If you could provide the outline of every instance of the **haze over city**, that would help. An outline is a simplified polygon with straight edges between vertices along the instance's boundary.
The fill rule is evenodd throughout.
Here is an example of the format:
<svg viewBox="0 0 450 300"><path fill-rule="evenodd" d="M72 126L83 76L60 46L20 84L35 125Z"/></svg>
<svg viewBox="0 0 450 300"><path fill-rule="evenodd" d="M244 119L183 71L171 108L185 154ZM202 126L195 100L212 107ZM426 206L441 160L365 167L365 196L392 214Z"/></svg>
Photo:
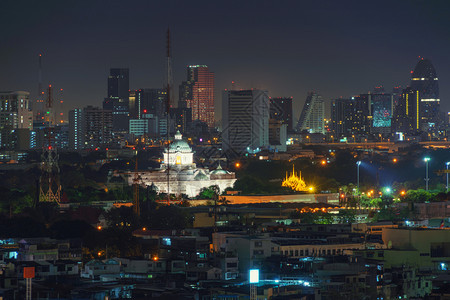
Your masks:
<svg viewBox="0 0 450 300"><path fill-rule="evenodd" d="M130 67L130 88L134 89L146 87L161 88L165 81L165 64L166 30L169 25L172 32L174 83L176 88L185 77L186 65L205 64L215 73L216 87L216 119L220 120L221 89L231 88L231 81L236 81L235 88L267 88L271 97L294 96L294 117L296 121L308 91L314 90L323 96L326 101L340 97L347 97L372 90L374 86L383 85L388 93L394 85L407 86L410 79L410 73L420 56L431 59L436 69L440 84L441 106L444 111L450 110L450 102L446 100L450 94L449 48L450 22L447 17L450 5L447 1L207 1L43 1L3 1L0 5L0 30L3 46L0 50L0 90L26 90L32 92L32 98L36 95L38 82L38 54L43 53L43 83L64 89L63 98L68 109L92 104L100 105L106 96L106 78L111 67Z"/></svg>

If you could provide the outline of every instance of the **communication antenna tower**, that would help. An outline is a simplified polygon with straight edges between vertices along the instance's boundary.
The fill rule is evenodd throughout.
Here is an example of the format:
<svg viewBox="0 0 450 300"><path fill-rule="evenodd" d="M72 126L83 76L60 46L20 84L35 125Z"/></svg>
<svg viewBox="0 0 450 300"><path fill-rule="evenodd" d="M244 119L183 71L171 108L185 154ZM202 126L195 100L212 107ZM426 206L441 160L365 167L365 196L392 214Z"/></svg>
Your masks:
<svg viewBox="0 0 450 300"><path fill-rule="evenodd" d="M44 116L43 117L44 96L44 92L42 88L42 54L39 54L38 59L38 91L36 100L35 104L32 109L35 111L35 120L42 121Z"/></svg>
<svg viewBox="0 0 450 300"><path fill-rule="evenodd" d="M50 84L47 91L47 96L45 116L44 121L45 119L46 128L45 128L47 140L47 146L44 142L43 152L41 156L41 175L39 183L40 189L39 202L55 202L59 204L61 193L61 187L59 179L59 170L58 159L59 157L54 142L53 134L54 128L54 121L55 119L53 109L52 87Z"/></svg>

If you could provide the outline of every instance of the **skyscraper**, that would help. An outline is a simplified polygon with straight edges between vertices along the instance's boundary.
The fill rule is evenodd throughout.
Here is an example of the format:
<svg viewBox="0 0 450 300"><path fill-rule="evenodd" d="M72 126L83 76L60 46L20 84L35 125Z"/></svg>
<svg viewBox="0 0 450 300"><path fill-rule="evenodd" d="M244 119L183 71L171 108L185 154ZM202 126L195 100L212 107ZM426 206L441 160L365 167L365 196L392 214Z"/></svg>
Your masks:
<svg viewBox="0 0 450 300"><path fill-rule="evenodd" d="M351 100L354 101L353 107L352 120L352 124L351 131L352 135L365 135L369 133L371 129L372 123L371 98L371 93L367 94L361 94L357 96L352 97Z"/></svg>
<svg viewBox="0 0 450 300"><path fill-rule="evenodd" d="M353 121L354 107L355 102L350 99L345 99L339 98L341 99L336 99L332 101L331 106L331 120L332 124L331 127L335 138L338 139L342 137L349 136L352 134Z"/></svg>
<svg viewBox="0 0 450 300"><path fill-rule="evenodd" d="M420 92L409 87L402 91L401 97L399 98L397 106L395 108L393 118L393 127L396 132L411 133L418 133L421 129L420 109L421 107L420 96Z"/></svg>
<svg viewBox="0 0 450 300"><path fill-rule="evenodd" d="M180 89L180 107L192 108L192 121L200 120L208 124L208 127L213 128L215 123L214 114L214 73L209 71L208 65L191 65L187 67L187 81L182 82Z"/></svg>
<svg viewBox="0 0 450 300"><path fill-rule="evenodd" d="M74 150L85 149L91 149L99 147L111 147L112 139L113 116L111 111L98 108L96 107L88 106L82 109L76 109L69 112L69 148Z"/></svg>
<svg viewBox="0 0 450 300"><path fill-rule="evenodd" d="M275 120L280 121L284 124L287 124L287 131L291 133L293 129L292 108L292 104L293 100L292 97L278 97L274 98L270 98L270 118Z"/></svg>
<svg viewBox="0 0 450 300"><path fill-rule="evenodd" d="M382 93L378 94L370 94L370 99L372 120L371 133L382 134L387 134L391 133L391 129L393 106L393 97L391 94Z"/></svg>
<svg viewBox="0 0 450 300"><path fill-rule="evenodd" d="M320 133L324 134L325 132L324 125L325 127L324 118L324 102L321 96L314 92L310 92L307 97L296 128L297 131L302 131L306 130L310 133Z"/></svg>
<svg viewBox="0 0 450 300"><path fill-rule="evenodd" d="M223 92L222 104L223 124L222 139L223 137L223 150L234 155L241 155L247 152L252 152L269 145L269 101L268 92L263 90L242 90L240 91L231 90Z"/></svg>
<svg viewBox="0 0 450 300"><path fill-rule="evenodd" d="M108 94L108 97L104 99L103 106L103 110L112 110L113 120L113 132L127 132L129 124L128 122L129 116L129 68L112 68L108 77L108 86L107 90Z"/></svg>
<svg viewBox="0 0 450 300"><path fill-rule="evenodd" d="M130 116L134 119L141 119L142 114L150 113L155 115L159 118L163 118L167 111L167 93L165 89L157 88L142 88L134 91L130 91L130 100L129 104L130 110Z"/></svg>
<svg viewBox="0 0 450 300"><path fill-rule="evenodd" d="M422 58L417 64L411 76L411 88L414 90L419 91L420 103L420 126L422 131L427 131L437 127L440 123L439 118L440 106L439 91L438 78L435 70L430 60Z"/></svg>
<svg viewBox="0 0 450 300"><path fill-rule="evenodd" d="M128 99L129 91L129 68L110 68L110 74L108 77L108 98Z"/></svg>

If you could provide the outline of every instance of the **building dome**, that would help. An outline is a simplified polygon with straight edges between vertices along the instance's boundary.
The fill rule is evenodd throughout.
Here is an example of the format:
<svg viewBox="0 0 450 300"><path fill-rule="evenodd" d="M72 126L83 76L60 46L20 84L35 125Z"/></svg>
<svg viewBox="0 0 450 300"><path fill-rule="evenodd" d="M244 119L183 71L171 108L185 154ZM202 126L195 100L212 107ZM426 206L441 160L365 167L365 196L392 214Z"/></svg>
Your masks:
<svg viewBox="0 0 450 300"><path fill-rule="evenodd" d="M174 152L191 153L192 151L191 147L189 145L186 141L182 139L182 136L180 132L178 130L176 134L175 133L175 138L174 142L169 145L169 151ZM164 151L167 152L167 149Z"/></svg>
<svg viewBox="0 0 450 300"><path fill-rule="evenodd" d="M196 175L195 174L194 180L201 181L205 180L209 180L209 176L205 174L201 169Z"/></svg>
<svg viewBox="0 0 450 300"><path fill-rule="evenodd" d="M217 168L215 170L211 171L211 173L209 174L216 175L228 174L228 172L222 169L221 165L219 164Z"/></svg>

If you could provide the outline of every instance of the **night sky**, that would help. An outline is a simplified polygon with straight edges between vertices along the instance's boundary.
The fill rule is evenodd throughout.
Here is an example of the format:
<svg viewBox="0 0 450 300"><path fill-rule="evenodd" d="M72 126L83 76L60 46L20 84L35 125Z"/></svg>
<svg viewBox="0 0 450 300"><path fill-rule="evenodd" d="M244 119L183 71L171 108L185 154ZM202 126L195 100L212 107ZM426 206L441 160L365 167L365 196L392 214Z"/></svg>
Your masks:
<svg viewBox="0 0 450 300"><path fill-rule="evenodd" d="M235 80L237 88L263 88L269 90L270 96L294 96L296 122L308 90L315 90L327 100L366 92L381 84L389 93L394 85L406 86L409 82L410 73L421 56L431 59L438 73L440 88L441 107L446 111L450 110L450 17L450 1L300 1L243 1L155 1L151 0L95 1L39 1L1 0L0 7L0 90L24 90L32 92L33 100L37 93L38 79L38 54L43 53L43 84L64 89L64 98L67 108L80 107L90 104L101 106L106 90L109 67L130 67L130 88L163 87L165 76L165 34L169 24L173 35L173 66L175 91L178 96L178 85L185 77L185 66L191 64L207 64L216 75L216 111L220 110L221 90L231 87L231 81Z"/></svg>

